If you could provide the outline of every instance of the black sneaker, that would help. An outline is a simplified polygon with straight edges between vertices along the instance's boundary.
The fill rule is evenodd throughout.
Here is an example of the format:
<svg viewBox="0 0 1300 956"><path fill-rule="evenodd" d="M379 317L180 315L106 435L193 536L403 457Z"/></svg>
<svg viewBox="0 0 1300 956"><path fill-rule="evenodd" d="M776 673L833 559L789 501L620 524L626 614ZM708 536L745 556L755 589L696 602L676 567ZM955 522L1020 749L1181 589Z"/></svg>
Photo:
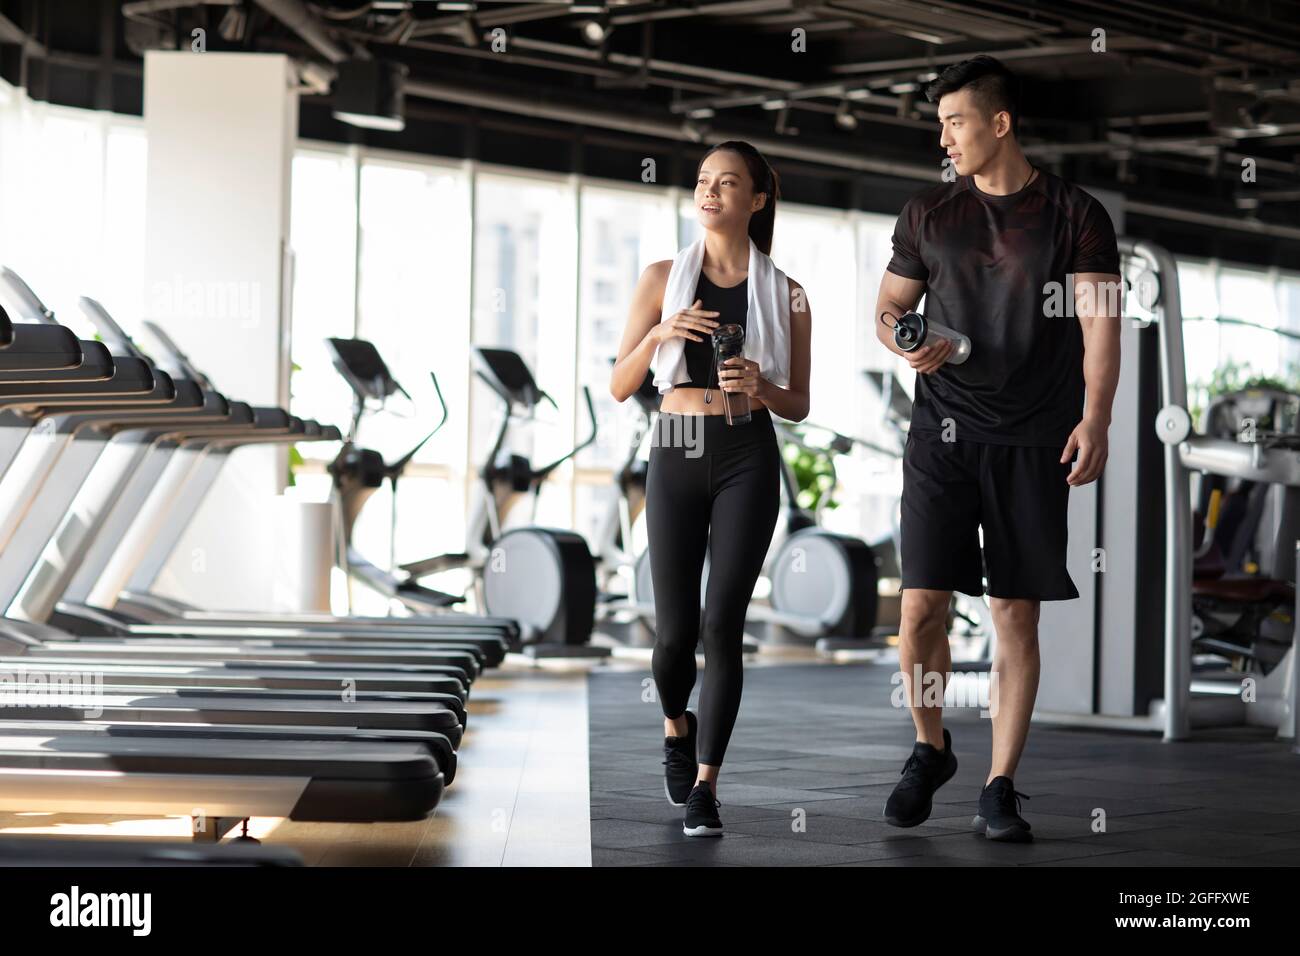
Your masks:
<svg viewBox="0 0 1300 956"><path fill-rule="evenodd" d="M722 823L717 812L720 802L716 800L709 782L701 781L692 790L686 803L686 811L683 829L684 834L691 837L720 837L723 833Z"/></svg>
<svg viewBox="0 0 1300 956"><path fill-rule="evenodd" d="M1015 790L1011 778L1004 776L997 776L984 787L979 798L979 813L973 818L972 827L976 833L981 833L991 840L1008 842L1027 843L1033 840L1030 824L1019 815L1020 798L1029 799L1026 795Z"/></svg>
<svg viewBox="0 0 1300 956"><path fill-rule="evenodd" d="M689 733L684 737L664 737L665 791L670 804L677 807L684 807L698 776L697 743L697 717L689 709L685 713Z"/></svg>
<svg viewBox="0 0 1300 956"><path fill-rule="evenodd" d="M887 801L883 812L886 822L897 827L913 827L922 823L931 815L933 794L955 774L958 765L952 747L949 730L943 730L945 748L941 751L928 744L917 741L901 773L903 778L896 786Z"/></svg>

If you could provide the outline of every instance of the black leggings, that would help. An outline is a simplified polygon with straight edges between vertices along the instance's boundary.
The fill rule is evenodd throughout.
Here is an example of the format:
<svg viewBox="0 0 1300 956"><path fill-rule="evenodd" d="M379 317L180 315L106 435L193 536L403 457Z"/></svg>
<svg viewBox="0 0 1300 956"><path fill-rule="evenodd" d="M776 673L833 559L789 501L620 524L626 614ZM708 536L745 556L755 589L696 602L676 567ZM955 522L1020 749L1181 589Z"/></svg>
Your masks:
<svg viewBox="0 0 1300 956"><path fill-rule="evenodd" d="M656 618L656 638L651 665L665 717L676 718L684 714L696 677L695 649L702 637L706 664L699 700L699 762L720 767L739 709L743 680L742 651L743 627L750 598L767 553L780 507L780 455L769 410L755 405L749 424L727 425L723 416L660 414L656 422L647 477L646 514ZM700 592L706 550L709 554L709 572L702 616Z"/></svg>

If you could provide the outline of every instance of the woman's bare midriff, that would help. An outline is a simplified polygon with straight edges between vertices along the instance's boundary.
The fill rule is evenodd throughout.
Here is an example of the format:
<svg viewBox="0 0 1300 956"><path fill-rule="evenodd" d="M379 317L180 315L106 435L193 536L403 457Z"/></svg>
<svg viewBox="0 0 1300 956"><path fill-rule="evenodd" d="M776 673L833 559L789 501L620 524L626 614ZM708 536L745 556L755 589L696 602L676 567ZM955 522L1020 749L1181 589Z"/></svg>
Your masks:
<svg viewBox="0 0 1300 956"><path fill-rule="evenodd" d="M711 404L704 403L705 389L691 387L687 388L675 387L662 396L659 411L678 414L690 414L719 415L724 414L721 397L723 393L715 387L711 391ZM748 397L751 409L765 405L759 398Z"/></svg>

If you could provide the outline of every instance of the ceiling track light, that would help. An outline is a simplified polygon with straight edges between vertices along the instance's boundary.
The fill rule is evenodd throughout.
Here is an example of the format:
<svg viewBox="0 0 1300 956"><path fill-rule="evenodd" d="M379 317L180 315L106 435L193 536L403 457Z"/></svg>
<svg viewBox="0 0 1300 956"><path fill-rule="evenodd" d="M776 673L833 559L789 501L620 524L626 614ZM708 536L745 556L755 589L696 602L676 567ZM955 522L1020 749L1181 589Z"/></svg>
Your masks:
<svg viewBox="0 0 1300 956"><path fill-rule="evenodd" d="M394 132L404 130L404 83L407 72L406 65L391 61L352 59L339 64L333 92L332 112L335 119L356 127Z"/></svg>
<svg viewBox="0 0 1300 956"><path fill-rule="evenodd" d="M855 130L858 126L858 117L851 111L848 99L844 99L841 104L835 115L835 123L842 129L849 131Z"/></svg>
<svg viewBox="0 0 1300 956"><path fill-rule="evenodd" d="M583 39L591 46L602 46L611 34L612 30L607 16L603 16L599 19L590 19L582 21L579 26Z"/></svg>
<svg viewBox="0 0 1300 956"><path fill-rule="evenodd" d="M788 105L783 105L777 113L775 130L779 135L792 136L796 136L799 132L798 128L789 125L788 121L790 111Z"/></svg>

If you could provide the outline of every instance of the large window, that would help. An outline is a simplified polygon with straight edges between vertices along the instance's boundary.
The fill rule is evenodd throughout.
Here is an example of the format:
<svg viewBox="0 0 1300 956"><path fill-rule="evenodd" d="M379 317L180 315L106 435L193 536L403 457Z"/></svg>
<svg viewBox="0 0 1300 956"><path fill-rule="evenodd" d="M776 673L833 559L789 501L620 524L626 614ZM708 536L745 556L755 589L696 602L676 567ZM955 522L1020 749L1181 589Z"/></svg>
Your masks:
<svg viewBox="0 0 1300 956"><path fill-rule="evenodd" d="M572 180L484 173L477 176L474 209L473 344L508 349L518 352L539 385L556 403L539 405L525 441L514 451L529 456L535 466L550 462L574 448L578 414L575 376L577 280L576 187ZM477 466L490 450L499 424L500 402L481 382L475 382L471 423L471 461ZM536 523L571 527L573 461L568 462L546 484L538 502ZM526 502L523 515L507 516L507 524L531 519L531 502Z"/></svg>
<svg viewBox="0 0 1300 956"><path fill-rule="evenodd" d="M1297 338L1300 334L1300 275L1294 274L1279 275L1276 288L1279 329L1291 334L1279 338L1280 349L1284 368L1300 373L1300 342Z"/></svg>
<svg viewBox="0 0 1300 956"><path fill-rule="evenodd" d="M635 398L616 404L609 392L610 373L627 324L631 300L642 271L653 261L672 258L675 253L676 216L672 199L665 191L643 188L584 187L581 193L581 242L577 384L589 387L598 419L597 442L580 453L576 460L580 473L575 489L575 529L586 536L596 550L595 536L617 502L618 491L612 477L627 460L645 423ZM582 407L578 412L579 437L586 438L589 422Z"/></svg>
<svg viewBox="0 0 1300 956"><path fill-rule="evenodd" d="M406 404L400 396L391 401L392 414L376 416L364 438L394 457L403 454L437 423L438 405L431 374L435 374L449 412L446 424L420 451L414 461L443 464L461 472L467 431L467 412L470 212L468 176L458 168L384 160L366 160L361 169L359 336L373 342L413 401Z"/></svg>
<svg viewBox="0 0 1300 956"><path fill-rule="evenodd" d="M467 173L453 166L386 159L365 159L360 171L359 335L373 342L410 399L398 394L363 430L364 443L379 450L390 462L408 453L442 418L433 376L447 406L446 424L418 451L399 488L395 551L398 563L463 549L466 534L464 512L466 483L465 443L468 432L469 258L469 183ZM390 546L389 490L377 494L357 532L357 546L371 556L383 555Z"/></svg>
<svg viewBox="0 0 1300 956"><path fill-rule="evenodd" d="M1252 325L1223 325L1220 330L1219 363L1233 363L1248 367L1262 375L1272 376L1279 373L1279 339L1273 330L1278 327L1277 301L1273 290L1273 278L1268 272L1234 268L1224 268L1219 271L1218 286L1221 318L1245 320Z"/></svg>
<svg viewBox="0 0 1300 956"><path fill-rule="evenodd" d="M329 336L350 337L355 332L356 228L357 215L354 158L346 152L303 149L296 153L292 165L291 242L293 253L292 342L291 353L294 369L290 380L294 413L334 424L346 431L351 409L350 391L332 367L323 341ZM312 457L328 453L322 446L303 449Z"/></svg>
<svg viewBox="0 0 1300 956"><path fill-rule="evenodd" d="M803 287L811 310L812 324L811 363L816 372L811 376L809 420L850 434L859 426L857 410L861 403L864 386L857 325L859 308L858 275L852 222L846 214L815 211L786 204L778 206L771 256L780 268Z"/></svg>
<svg viewBox="0 0 1300 956"><path fill-rule="evenodd" d="M45 304L81 334L93 334L76 306L83 294L99 300L129 332L136 332L145 302L142 285L146 140L140 121L111 114L68 109L28 100L23 92L0 83L0 228L0 261L23 277Z"/></svg>

